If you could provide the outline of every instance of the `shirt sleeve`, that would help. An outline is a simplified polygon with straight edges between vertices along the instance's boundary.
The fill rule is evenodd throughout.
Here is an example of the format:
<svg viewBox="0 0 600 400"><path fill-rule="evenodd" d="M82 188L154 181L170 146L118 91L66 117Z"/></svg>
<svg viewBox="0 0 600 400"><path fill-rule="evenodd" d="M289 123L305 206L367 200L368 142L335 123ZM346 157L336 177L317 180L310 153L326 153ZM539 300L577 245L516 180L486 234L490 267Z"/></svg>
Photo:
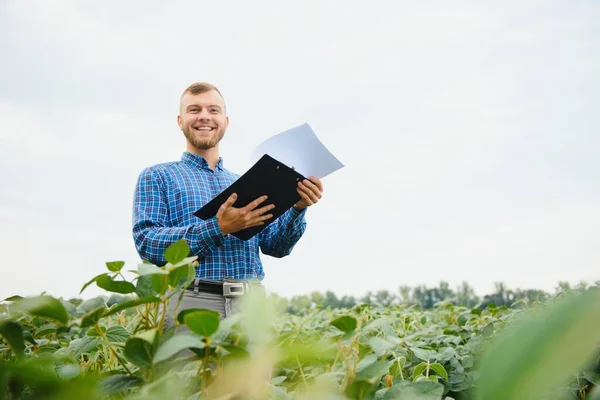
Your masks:
<svg viewBox="0 0 600 400"><path fill-rule="evenodd" d="M139 175L134 194L133 215L133 236L137 251L141 258L156 265L163 265L167 262L164 256L165 249L173 243L181 239L185 239L190 247L190 255L203 256L215 248L221 246L224 242L224 237L217 222L216 217L189 226L177 227L168 226L168 210L163 181L160 174L148 167Z"/></svg>
<svg viewBox="0 0 600 400"><path fill-rule="evenodd" d="M306 222L305 218L306 208L300 211L298 211L292 207L260 232L259 241L261 250L264 254L279 258L289 255L296 244L305 232L306 226Z"/></svg>

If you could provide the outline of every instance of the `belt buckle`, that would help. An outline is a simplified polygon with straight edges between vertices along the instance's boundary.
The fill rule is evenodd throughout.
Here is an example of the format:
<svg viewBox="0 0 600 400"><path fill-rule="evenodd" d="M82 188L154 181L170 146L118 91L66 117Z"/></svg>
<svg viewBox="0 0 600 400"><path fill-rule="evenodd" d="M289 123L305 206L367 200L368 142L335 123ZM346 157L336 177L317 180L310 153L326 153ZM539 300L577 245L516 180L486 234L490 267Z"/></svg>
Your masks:
<svg viewBox="0 0 600 400"><path fill-rule="evenodd" d="M235 297L244 295L245 291L245 286L243 282L224 282L223 285L223 296L226 297Z"/></svg>

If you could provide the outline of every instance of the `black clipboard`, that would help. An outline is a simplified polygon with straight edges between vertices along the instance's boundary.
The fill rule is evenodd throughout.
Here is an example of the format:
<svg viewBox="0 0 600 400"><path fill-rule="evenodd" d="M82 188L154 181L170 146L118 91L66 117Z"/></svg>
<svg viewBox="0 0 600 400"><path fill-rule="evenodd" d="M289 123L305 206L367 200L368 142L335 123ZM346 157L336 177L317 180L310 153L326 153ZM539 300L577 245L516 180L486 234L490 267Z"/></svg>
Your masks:
<svg viewBox="0 0 600 400"><path fill-rule="evenodd" d="M249 170L223 191L197 211L193 215L204 220L214 217L220 207L233 193L237 193L237 199L233 206L237 208L245 206L263 195L267 195L268 199L257 207L260 208L272 203L276 207L266 213L272 214L272 218L265 221L263 225L247 228L230 234L240 239L246 241L252 238L289 209L302 198L297 191L297 183L306 178L292 168L280 162L265 153Z"/></svg>

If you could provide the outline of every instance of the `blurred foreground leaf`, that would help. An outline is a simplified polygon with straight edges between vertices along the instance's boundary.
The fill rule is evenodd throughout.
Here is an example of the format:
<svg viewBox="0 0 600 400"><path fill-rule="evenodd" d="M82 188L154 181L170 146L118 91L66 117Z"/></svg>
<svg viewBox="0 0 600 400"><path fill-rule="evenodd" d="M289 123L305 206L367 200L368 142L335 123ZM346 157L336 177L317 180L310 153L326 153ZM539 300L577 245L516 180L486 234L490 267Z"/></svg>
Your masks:
<svg viewBox="0 0 600 400"><path fill-rule="evenodd" d="M164 361L174 356L184 350L190 348L194 348L199 349L204 348L204 344L199 336L189 333L184 332L171 337L160 346L157 351L154 358L154 362L157 363Z"/></svg>
<svg viewBox="0 0 600 400"><path fill-rule="evenodd" d="M37 297L24 298L15 302L11 308L13 311L17 311L29 314L35 316L50 319L61 323L62 324L68 324L69 318L66 308L58 299L46 295Z"/></svg>
<svg viewBox="0 0 600 400"><path fill-rule="evenodd" d="M165 257L168 262L172 264L176 264L183 260L189 255L190 249L185 239L180 239L180 240L172 244L166 249L165 253Z"/></svg>
<svg viewBox="0 0 600 400"><path fill-rule="evenodd" d="M17 357L22 357L24 353L25 346L22 327L16 322L9 320L0 320L0 336L4 337L7 342Z"/></svg>
<svg viewBox="0 0 600 400"><path fill-rule="evenodd" d="M581 294L570 294L556 300L537 314L521 320L505 329L487 348L482 357L480 369L481 376L477 383L477 400L534 399L546 399L551 398L550 394L560 386L565 384L574 373L587 362L594 353L600 338L600 289L591 289Z"/></svg>

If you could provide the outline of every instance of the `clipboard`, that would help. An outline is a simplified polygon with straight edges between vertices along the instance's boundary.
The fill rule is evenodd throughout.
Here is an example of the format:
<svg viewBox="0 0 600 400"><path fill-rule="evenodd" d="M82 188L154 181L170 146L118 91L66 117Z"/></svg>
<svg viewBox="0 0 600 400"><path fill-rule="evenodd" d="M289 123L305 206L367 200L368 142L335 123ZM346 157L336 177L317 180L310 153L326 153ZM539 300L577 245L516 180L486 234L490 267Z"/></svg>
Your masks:
<svg viewBox="0 0 600 400"><path fill-rule="evenodd" d="M297 183L306 178L292 168L280 162L267 154L264 154L250 169L227 188L199 209L193 215L204 220L214 217L221 206L233 193L237 193L237 199L233 205L237 208L245 206L251 202L264 195L268 196L267 200L259 205L258 208L272 204L276 206L266 213L272 214L271 218L264 221L263 225L247 228L230 234L244 241L251 239L293 206L301 198L297 191Z"/></svg>

